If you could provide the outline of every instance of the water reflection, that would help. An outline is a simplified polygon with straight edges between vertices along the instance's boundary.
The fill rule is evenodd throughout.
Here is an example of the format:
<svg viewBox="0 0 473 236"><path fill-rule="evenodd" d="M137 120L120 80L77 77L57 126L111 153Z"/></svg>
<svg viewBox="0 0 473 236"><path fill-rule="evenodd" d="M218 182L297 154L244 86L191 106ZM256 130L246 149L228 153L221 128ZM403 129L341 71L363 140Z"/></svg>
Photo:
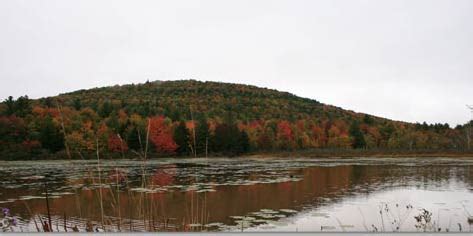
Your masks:
<svg viewBox="0 0 473 236"><path fill-rule="evenodd" d="M152 160L144 166L138 161L117 161L103 163L100 179L95 162L70 163L34 162L0 162L0 176L4 181L0 188L0 206L9 208L19 219L19 225L12 230L36 232L47 216L44 181L48 181L49 201L54 231L71 230L76 225L80 231L86 230L88 224L93 224L95 229L111 231L189 231L193 230L256 231L262 230L291 231L408 231L424 230L428 228L416 228L417 223L414 217L424 208L432 213L429 230L457 231L469 229L468 218L473 211L472 196L473 164L470 160L438 159L431 161L406 159L402 161L391 159L376 160L370 159L315 160L299 159L286 160L282 159L254 160L250 159L204 159L196 160Z"/></svg>
<svg viewBox="0 0 473 236"><path fill-rule="evenodd" d="M152 184L154 185L163 187L164 186L168 186L173 185L175 176L176 176L177 170L176 165L164 165L166 166L161 166L160 168L155 170L152 177Z"/></svg>

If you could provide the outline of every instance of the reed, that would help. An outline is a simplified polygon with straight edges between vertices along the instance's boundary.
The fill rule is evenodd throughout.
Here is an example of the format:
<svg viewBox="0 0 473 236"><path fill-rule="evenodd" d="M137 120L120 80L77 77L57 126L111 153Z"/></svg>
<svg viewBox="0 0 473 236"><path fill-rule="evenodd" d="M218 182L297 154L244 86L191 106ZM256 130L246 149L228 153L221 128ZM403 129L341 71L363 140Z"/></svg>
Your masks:
<svg viewBox="0 0 473 236"><path fill-rule="evenodd" d="M99 146L98 137L96 137L96 146L97 162L97 166L99 182L99 191L100 205L101 221L102 227L105 232L104 219L104 214L103 201L102 190L103 186L102 185L101 174L100 161Z"/></svg>
<svg viewBox="0 0 473 236"><path fill-rule="evenodd" d="M382 232L385 232L384 220L383 215L382 206L378 209L380 209L379 212L381 219L381 220L382 226L381 224L382 228L381 226Z"/></svg>
<svg viewBox="0 0 473 236"><path fill-rule="evenodd" d="M64 221L64 231L67 232L67 221L66 214L64 211L64 219L63 217Z"/></svg>
<svg viewBox="0 0 473 236"><path fill-rule="evenodd" d="M368 227L366 225L366 219L363 213L362 212L360 207L358 207L358 211L359 209L360 214L362 217L362 222L364 227L367 232L369 231Z"/></svg>
<svg viewBox="0 0 473 236"><path fill-rule="evenodd" d="M116 181L116 187L117 197L118 205L117 203L118 209L118 215L119 219L118 226L118 231L121 231L121 220L122 222L121 213L121 209L120 194L119 190L118 175L118 170L119 169L115 168L116 176L117 174Z"/></svg>
<svg viewBox="0 0 473 236"><path fill-rule="evenodd" d="M25 207L33 220L36 228L37 232L41 232L39 228L33 213L32 212L29 206L26 201L23 201Z"/></svg>
<svg viewBox="0 0 473 236"><path fill-rule="evenodd" d="M52 232L52 223L50 211L49 200L48 188L47 181L44 182L45 190L45 196L47 212L48 220L51 232Z"/></svg>

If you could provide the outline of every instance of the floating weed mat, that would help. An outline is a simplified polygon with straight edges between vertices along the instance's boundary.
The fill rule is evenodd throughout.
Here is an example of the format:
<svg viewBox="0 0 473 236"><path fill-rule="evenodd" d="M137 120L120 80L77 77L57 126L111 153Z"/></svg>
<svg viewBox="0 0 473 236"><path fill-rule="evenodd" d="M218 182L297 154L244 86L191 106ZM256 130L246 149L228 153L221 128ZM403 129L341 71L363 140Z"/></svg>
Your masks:
<svg viewBox="0 0 473 236"><path fill-rule="evenodd" d="M316 212L312 213L311 212L311 216L316 217L328 218L330 217L328 213Z"/></svg>
<svg viewBox="0 0 473 236"><path fill-rule="evenodd" d="M132 188L128 190L132 192L143 193L160 193L165 192L168 190L164 188Z"/></svg>
<svg viewBox="0 0 473 236"><path fill-rule="evenodd" d="M291 214L299 212L297 210L289 209L280 209L279 212L280 212Z"/></svg>
<svg viewBox="0 0 473 236"><path fill-rule="evenodd" d="M289 216L298 213L298 210L288 209L282 209L278 210L272 209L262 209L257 212L252 212L247 215L243 216L229 216L229 218L233 220L234 224L230 225L218 224L218 229L222 231L244 231L249 228L255 227L257 226L262 229L272 229L278 226L285 226L289 224L282 220Z"/></svg>
<svg viewBox="0 0 473 236"><path fill-rule="evenodd" d="M148 161L143 175L142 162L130 160L101 160L101 171L104 175L104 180L100 186L97 180L96 160L57 161L11 162L0 162L0 177L3 181L3 188L10 189L23 189L38 190L42 189L43 179L47 179L51 192L59 192L63 191L72 192L83 189L115 188L118 182L113 179L118 176L111 174L118 168L121 174L127 177L127 182L131 188L139 188L141 184L141 178L151 179L155 177L170 177L171 181L160 184L160 191L190 191L211 192L216 190L211 186L233 186L244 185L267 184L303 180L293 172L308 165L304 161L288 162L277 160L267 160L263 162L251 159L241 159L231 160L223 158L216 158L211 161L204 159L157 159ZM195 186L195 180L199 180L199 186ZM0 198L0 202L6 200ZM147 190L143 192L151 192Z"/></svg>
<svg viewBox="0 0 473 236"><path fill-rule="evenodd" d="M21 200L25 200L40 199L44 199L47 197L43 196L22 196L18 199ZM0 203L2 203L1 201Z"/></svg>

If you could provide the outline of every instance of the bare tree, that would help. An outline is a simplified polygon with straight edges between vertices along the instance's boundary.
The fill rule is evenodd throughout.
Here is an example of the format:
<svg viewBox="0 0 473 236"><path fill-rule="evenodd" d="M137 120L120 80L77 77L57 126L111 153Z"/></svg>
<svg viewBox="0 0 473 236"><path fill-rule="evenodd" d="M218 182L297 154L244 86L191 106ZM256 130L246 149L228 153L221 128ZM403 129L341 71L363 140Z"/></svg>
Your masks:
<svg viewBox="0 0 473 236"><path fill-rule="evenodd" d="M473 105L466 105L469 110L470 108L472 118L470 120L467 125L468 125L467 130L467 147L469 151L471 147L471 135L472 131L473 115Z"/></svg>
<svg viewBox="0 0 473 236"><path fill-rule="evenodd" d="M66 153L69 159L71 159L71 155L67 140L67 136L65 127L64 123L64 119L61 107L58 101L56 99L56 105L58 110L60 114L60 116L61 126L64 138L64 144L66 151Z"/></svg>

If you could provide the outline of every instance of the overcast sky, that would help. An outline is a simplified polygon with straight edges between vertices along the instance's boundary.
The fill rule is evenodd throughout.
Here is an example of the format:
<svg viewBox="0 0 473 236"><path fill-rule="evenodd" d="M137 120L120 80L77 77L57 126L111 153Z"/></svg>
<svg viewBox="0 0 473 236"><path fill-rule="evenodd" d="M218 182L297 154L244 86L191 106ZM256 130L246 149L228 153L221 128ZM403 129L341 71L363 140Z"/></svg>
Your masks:
<svg viewBox="0 0 473 236"><path fill-rule="evenodd" d="M466 122L471 116L464 104L473 104L473 0L397 0L345 1L251 0L179 1L59 0L24 1L0 0L0 97L27 95L36 98L86 88L160 80L192 79L244 83L286 91L359 112L363 112L392 119L414 122L447 122L453 125Z"/></svg>

